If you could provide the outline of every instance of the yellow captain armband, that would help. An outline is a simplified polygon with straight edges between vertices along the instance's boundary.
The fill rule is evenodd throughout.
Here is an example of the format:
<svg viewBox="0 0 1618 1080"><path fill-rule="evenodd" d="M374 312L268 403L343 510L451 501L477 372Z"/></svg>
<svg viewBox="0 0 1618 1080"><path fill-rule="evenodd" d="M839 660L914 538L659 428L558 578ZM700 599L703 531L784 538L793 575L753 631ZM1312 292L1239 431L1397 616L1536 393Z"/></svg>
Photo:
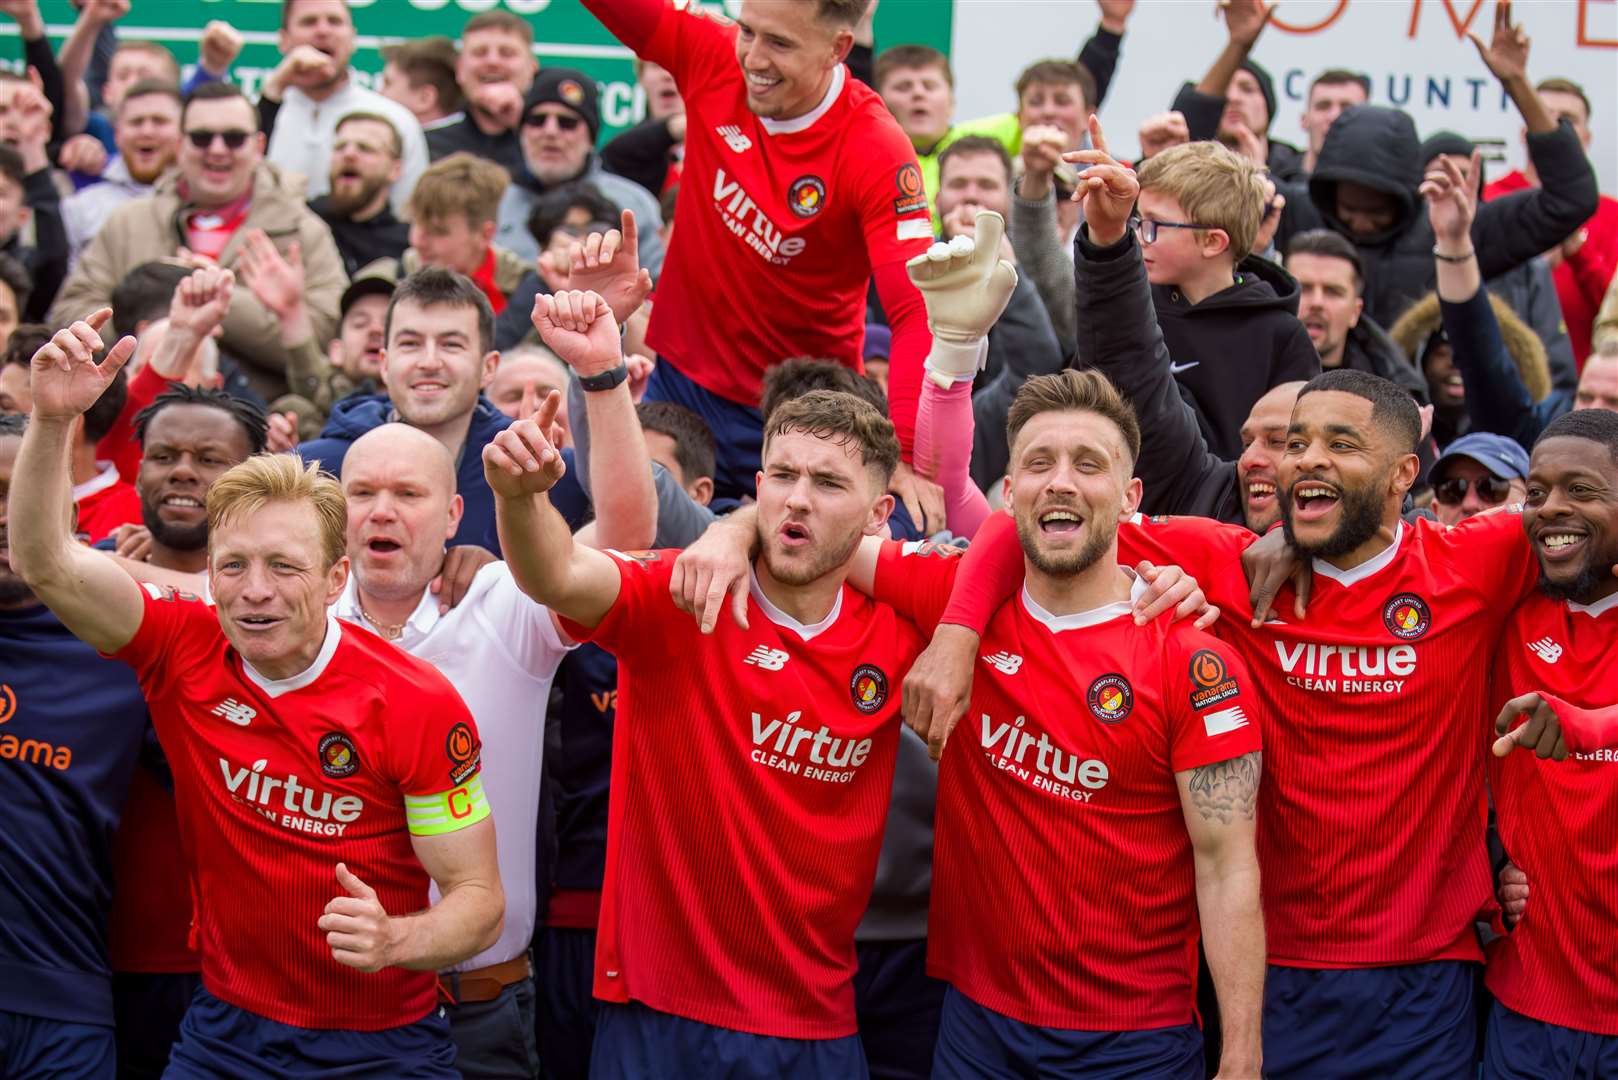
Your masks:
<svg viewBox="0 0 1618 1080"><path fill-rule="evenodd" d="M443 792L426 795L406 795L404 801L408 831L415 836L431 836L448 834L475 824L490 816L490 808L484 793L480 773L475 773L464 784Z"/></svg>

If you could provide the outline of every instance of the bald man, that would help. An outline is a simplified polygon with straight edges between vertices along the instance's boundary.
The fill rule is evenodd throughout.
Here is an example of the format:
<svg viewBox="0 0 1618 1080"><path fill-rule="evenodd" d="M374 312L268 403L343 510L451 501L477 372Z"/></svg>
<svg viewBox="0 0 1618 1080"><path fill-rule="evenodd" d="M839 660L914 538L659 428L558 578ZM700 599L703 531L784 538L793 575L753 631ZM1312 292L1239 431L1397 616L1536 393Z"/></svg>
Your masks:
<svg viewBox="0 0 1618 1080"><path fill-rule="evenodd" d="M456 533L462 512L451 456L440 441L407 424L388 422L355 440L344 458L341 478L348 509L347 551L351 564L348 586L332 609L339 618L366 628L439 668L461 692L484 740L483 769L486 794L495 820L500 871L507 898L505 925L495 946L441 976L460 1069L465 1077L537 1076L538 1060L533 1048L535 990L528 948L536 925L536 836L546 705L556 668L572 645L549 610L520 592L503 562L491 562L477 572L463 601L445 614L428 586L442 568L446 541Z"/></svg>

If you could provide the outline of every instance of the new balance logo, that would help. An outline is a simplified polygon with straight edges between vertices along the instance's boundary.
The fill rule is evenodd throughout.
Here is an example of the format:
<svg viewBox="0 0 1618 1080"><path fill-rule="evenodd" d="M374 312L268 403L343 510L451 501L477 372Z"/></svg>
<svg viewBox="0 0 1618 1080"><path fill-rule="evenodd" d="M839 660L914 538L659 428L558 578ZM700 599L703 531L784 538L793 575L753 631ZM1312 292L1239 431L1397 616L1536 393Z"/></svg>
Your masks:
<svg viewBox="0 0 1618 1080"><path fill-rule="evenodd" d="M728 147L734 152L739 154L751 149L753 144L750 139L743 134L738 126L733 125L719 126L715 130L725 141Z"/></svg>
<svg viewBox="0 0 1618 1080"><path fill-rule="evenodd" d="M1013 675L1017 673L1023 662L1023 657L1002 650L992 655L986 655L981 658L1004 675Z"/></svg>
<svg viewBox="0 0 1618 1080"><path fill-rule="evenodd" d="M1526 643L1528 648L1547 664L1555 664L1560 658L1564 651L1562 647L1547 636L1537 641Z"/></svg>
<svg viewBox="0 0 1618 1080"><path fill-rule="evenodd" d="M744 663L756 666L764 670L777 671L782 669L790 657L786 650L772 649L762 645L757 647L744 659Z"/></svg>
<svg viewBox="0 0 1618 1080"><path fill-rule="evenodd" d="M248 706L240 704L234 698L229 698L216 705L211 711L212 715L221 717L238 726L248 726L256 714L256 710Z"/></svg>

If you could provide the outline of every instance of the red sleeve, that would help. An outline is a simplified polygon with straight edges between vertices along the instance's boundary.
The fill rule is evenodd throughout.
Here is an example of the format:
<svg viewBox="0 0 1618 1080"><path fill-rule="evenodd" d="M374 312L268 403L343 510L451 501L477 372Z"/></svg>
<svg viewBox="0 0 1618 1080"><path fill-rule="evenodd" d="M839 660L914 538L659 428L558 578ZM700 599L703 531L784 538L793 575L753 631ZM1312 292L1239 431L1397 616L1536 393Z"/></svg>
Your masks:
<svg viewBox="0 0 1618 1080"><path fill-rule="evenodd" d="M957 573L949 604L937 621L966 627L982 635L995 612L1016 593L1025 576L1024 556L1011 515L997 511L989 516L975 535Z"/></svg>
<svg viewBox="0 0 1618 1080"><path fill-rule="evenodd" d="M1131 568L1144 559L1160 566L1176 565L1196 580L1212 603L1231 611L1250 612L1245 573L1240 570L1240 554L1258 537L1242 526L1223 524L1212 519L1196 517L1144 517L1136 514L1135 519L1121 524L1118 533L1118 562Z"/></svg>
<svg viewBox="0 0 1618 1080"><path fill-rule="evenodd" d="M142 620L133 638L111 656L131 666L144 687L161 687L167 680L168 672L183 671L194 658L187 647L192 620L206 619L217 628L217 616L201 598L174 587L139 582L143 603Z"/></svg>
<svg viewBox="0 0 1618 1080"><path fill-rule="evenodd" d="M1175 773L1242 756L1261 749L1260 716L1254 681L1236 650L1212 635L1178 623L1170 632L1165 653L1170 700L1166 703L1170 726L1170 762Z"/></svg>
<svg viewBox="0 0 1618 1080"><path fill-rule="evenodd" d="M873 277L892 332L888 391L890 415L906 461L912 457L917 413L925 361L931 350L932 341L922 297L907 276L903 261L874 266Z"/></svg>
<svg viewBox="0 0 1618 1080"><path fill-rule="evenodd" d="M113 425L97 445L97 458L115 463L122 480L131 483L136 481L142 455L141 448L134 436L134 418L168 387L169 381L146 365L128 381L126 404Z"/></svg>
<svg viewBox="0 0 1618 1080"><path fill-rule="evenodd" d="M659 633L668 629L661 625L667 612L681 619L690 619L674 607L670 592L673 564L680 552L676 550L624 552L608 549L603 552L612 558L620 573L620 590L612 606L596 626L590 628L559 616L564 631L576 642L592 642L610 651L616 651L618 643L655 641ZM636 662L647 663L678 650L672 649L643 649L636 652Z"/></svg>
<svg viewBox="0 0 1618 1080"><path fill-rule="evenodd" d="M419 732L415 737L388 739L386 747L399 755L394 762L399 789L406 796L436 795L467 784L480 770L482 745L476 722L461 697L446 680L439 678L428 682L409 680L409 698L413 704L412 712L422 720Z"/></svg>
<svg viewBox="0 0 1618 1080"><path fill-rule="evenodd" d="M1520 508L1484 512L1448 528L1425 521L1415 523L1414 529L1437 529L1446 554L1459 573L1487 596L1498 597L1505 601L1501 613L1507 613L1534 590L1538 582L1539 564L1524 530Z"/></svg>
<svg viewBox="0 0 1618 1080"><path fill-rule="evenodd" d="M886 541L880 551L874 580L873 599L890 606L930 636L947 606L962 561L963 549L930 541Z"/></svg>
<svg viewBox="0 0 1618 1080"><path fill-rule="evenodd" d="M1541 696L1552 708L1561 723L1567 745L1574 753L1590 753L1607 749L1618 749L1618 705L1597 709L1581 709L1555 696L1541 692Z"/></svg>
<svg viewBox="0 0 1618 1080"><path fill-rule="evenodd" d="M668 4L663 0L583 0L583 5L622 43L638 54L648 45Z"/></svg>

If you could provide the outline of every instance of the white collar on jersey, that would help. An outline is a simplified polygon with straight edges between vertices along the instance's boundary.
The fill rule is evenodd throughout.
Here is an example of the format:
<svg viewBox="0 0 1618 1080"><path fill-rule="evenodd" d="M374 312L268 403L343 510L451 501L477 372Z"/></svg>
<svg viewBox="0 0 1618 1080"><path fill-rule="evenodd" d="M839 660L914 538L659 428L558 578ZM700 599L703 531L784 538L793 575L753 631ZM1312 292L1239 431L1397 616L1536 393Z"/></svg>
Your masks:
<svg viewBox="0 0 1618 1080"><path fill-rule="evenodd" d="M116 466L110 462L98 461L99 472L89 480L73 486L71 494L75 502L79 501L114 486L121 478Z"/></svg>
<svg viewBox="0 0 1618 1080"><path fill-rule="evenodd" d="M272 698L303 688L313 683L329 665L338 647L341 633L341 623L328 607L326 622L326 634L320 651L310 666L298 674L281 680L272 680L265 677L244 660L242 664L245 676Z"/></svg>
<svg viewBox="0 0 1618 1080"><path fill-rule="evenodd" d="M1618 608L1618 591L1611 595L1588 605L1581 604L1571 601L1566 602L1570 612L1596 617Z"/></svg>
<svg viewBox="0 0 1618 1080"><path fill-rule="evenodd" d="M1389 546L1376 555L1355 567L1345 570L1340 569L1317 557L1312 562L1314 573L1335 581L1343 587L1350 587L1380 572L1392 563L1401 546L1405 526L1402 520L1397 525L1395 535Z"/></svg>
<svg viewBox="0 0 1618 1080"><path fill-rule="evenodd" d="M360 604L357 591L357 577L351 569L344 591L333 606L333 613L343 620L379 633L365 616ZM417 606L405 620L404 627L418 635L425 635L433 629L441 617L439 611L439 598L426 588ZM392 642L397 645L399 640Z"/></svg>
<svg viewBox="0 0 1618 1080"><path fill-rule="evenodd" d="M773 136L792 134L807 130L832 108L844 88L846 80L846 69L844 65L838 64L833 74L832 81L824 98L815 108L805 115L784 121L760 118L760 123L766 133Z"/></svg>
<svg viewBox="0 0 1618 1080"><path fill-rule="evenodd" d="M805 642L810 641L835 623L841 612L843 593L840 589L829 614L813 625L805 625L775 606L764 594L759 584L755 571L750 570L750 594L766 617L773 623L794 632ZM727 613L721 618L729 618Z"/></svg>
<svg viewBox="0 0 1618 1080"><path fill-rule="evenodd" d="M1133 578L1129 602L1116 602L1086 611L1057 616L1051 613L1038 604L1030 595L1025 584L1021 593L1021 603L1029 615L1055 633L1096 626L1112 620L1130 615L1134 604L1147 589L1146 583L1126 567L1122 569Z"/></svg>

